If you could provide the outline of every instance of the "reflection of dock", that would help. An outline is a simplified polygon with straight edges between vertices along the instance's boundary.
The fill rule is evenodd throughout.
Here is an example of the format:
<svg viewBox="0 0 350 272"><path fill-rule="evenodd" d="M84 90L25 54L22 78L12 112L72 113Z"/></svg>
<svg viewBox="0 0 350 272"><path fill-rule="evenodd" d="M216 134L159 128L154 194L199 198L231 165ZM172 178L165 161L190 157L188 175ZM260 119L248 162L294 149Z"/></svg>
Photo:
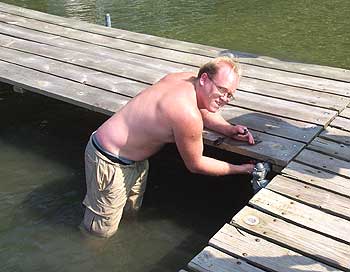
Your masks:
<svg viewBox="0 0 350 272"><path fill-rule="evenodd" d="M248 206L243 209L209 241L209 246L190 262L189 269L196 271L334 271L333 267L344 270L350 269L350 123L350 71L341 69L288 62L238 52L243 68L243 78L235 101L224 108L222 114L229 122L247 125L261 142L252 146L226 139L217 147L263 160L269 160L280 173L271 183L252 198ZM0 3L0 80L22 88L107 114L115 112L146 86L153 83L169 72L196 70L199 65L226 50L103 27L32 11ZM221 136L206 130L203 136L207 144L212 144Z"/></svg>

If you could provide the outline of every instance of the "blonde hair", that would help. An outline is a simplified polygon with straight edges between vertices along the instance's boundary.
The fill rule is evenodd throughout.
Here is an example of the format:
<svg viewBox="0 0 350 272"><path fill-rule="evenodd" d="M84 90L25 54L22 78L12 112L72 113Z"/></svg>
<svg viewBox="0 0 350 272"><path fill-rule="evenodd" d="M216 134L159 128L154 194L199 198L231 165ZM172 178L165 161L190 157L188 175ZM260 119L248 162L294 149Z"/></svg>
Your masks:
<svg viewBox="0 0 350 272"><path fill-rule="evenodd" d="M239 64L238 59L230 56L221 56L216 58L215 58L200 67L197 77L198 78L200 78L203 73L208 73L209 77L213 77L215 76L217 72L219 67L218 63L224 63L228 64L239 77L240 78L242 73L241 68Z"/></svg>

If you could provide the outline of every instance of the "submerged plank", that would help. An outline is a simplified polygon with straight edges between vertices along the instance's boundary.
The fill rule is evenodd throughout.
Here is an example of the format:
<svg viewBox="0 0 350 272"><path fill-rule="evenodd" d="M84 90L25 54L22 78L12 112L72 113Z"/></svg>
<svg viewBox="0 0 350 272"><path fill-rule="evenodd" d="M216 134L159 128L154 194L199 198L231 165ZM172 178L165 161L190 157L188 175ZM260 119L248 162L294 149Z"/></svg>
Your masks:
<svg viewBox="0 0 350 272"><path fill-rule="evenodd" d="M328 213L345 219L350 220L350 198L340 195L315 187L316 186L307 185L298 181L280 175L277 176L268 184L267 189L268 189L286 196L295 200L311 206L322 210Z"/></svg>
<svg viewBox="0 0 350 272"><path fill-rule="evenodd" d="M323 130L320 134L319 137L337 142L341 144L350 145L350 132L346 131L336 128L329 126Z"/></svg>
<svg viewBox="0 0 350 272"><path fill-rule="evenodd" d="M314 151L321 152L325 154L341 160L350 161L350 146L348 146L324 139L317 137L307 146L307 148Z"/></svg>
<svg viewBox="0 0 350 272"><path fill-rule="evenodd" d="M345 177L344 177L319 169L303 164L293 161L292 161L282 170L282 174L287 177L293 178L317 187L345 196L350 197L350 179Z"/></svg>
<svg viewBox="0 0 350 272"><path fill-rule="evenodd" d="M295 161L303 163L314 167L323 169L337 175L341 175L349 179L350 175L350 162L342 160L335 158L332 156L322 154L311 150L305 149L295 158Z"/></svg>
<svg viewBox="0 0 350 272"><path fill-rule="evenodd" d="M252 133L258 144L252 145L247 144L249 143L234 140L227 137L218 145L214 143L223 136L208 130L204 130L203 135L204 135L205 143L211 145L218 147L225 150L234 152L243 155L261 160L268 160L273 164L279 166L286 166L300 151L304 146L302 143L254 131Z"/></svg>
<svg viewBox="0 0 350 272"><path fill-rule="evenodd" d="M261 237L250 234L243 230L237 230L233 225L226 224L209 240L209 245L219 249L227 254L242 258L251 264L262 268L268 271L282 271L286 272L305 271L317 271L321 272L332 271L341 271L334 268L302 255L294 251L278 245L261 238Z"/></svg>
<svg viewBox="0 0 350 272"><path fill-rule="evenodd" d="M314 259L332 266L342 269L350 269L350 265L349 261L350 255L350 246L330 238L295 225L282 220L252 208L246 206L237 214L233 218L231 223L236 226L256 235L287 248Z"/></svg>
<svg viewBox="0 0 350 272"><path fill-rule="evenodd" d="M234 271L241 272L263 272L263 270L257 268L251 265L240 259L235 258L216 249L211 247L205 247L202 252L201 252L196 256L192 259L188 265L188 267L192 270L200 272L230 272Z"/></svg>
<svg viewBox="0 0 350 272"><path fill-rule="evenodd" d="M213 57L214 57L223 52L231 52L241 58L241 62L266 67L290 71L303 74L308 74L327 78L340 80L350 82L350 71L345 69L309 64L297 63L299 62L284 61L264 56L260 56L253 54L240 52L204 45L196 44L188 42L158 37L150 35L132 32L125 30L112 28L108 28L94 24L91 24L73 19L69 18L64 18L57 16L23 8L10 5L4 3L0 3L0 10L6 12L13 14L59 25L89 32L115 38L162 47L190 53Z"/></svg>
<svg viewBox="0 0 350 272"><path fill-rule="evenodd" d="M350 244L350 222L342 218L328 214L324 212L281 195L272 191L262 188L249 202L253 207L292 223L309 229L315 232L318 232L346 243Z"/></svg>

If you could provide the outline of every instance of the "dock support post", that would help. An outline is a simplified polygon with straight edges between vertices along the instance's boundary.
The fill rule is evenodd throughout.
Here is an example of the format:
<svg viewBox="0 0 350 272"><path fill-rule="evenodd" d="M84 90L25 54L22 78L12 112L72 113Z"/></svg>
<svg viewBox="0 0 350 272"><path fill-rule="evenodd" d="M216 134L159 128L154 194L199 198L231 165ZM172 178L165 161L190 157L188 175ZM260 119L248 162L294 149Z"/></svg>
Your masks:
<svg viewBox="0 0 350 272"><path fill-rule="evenodd" d="M111 27L111 19L110 14L107 13L105 16L105 26L107 27Z"/></svg>

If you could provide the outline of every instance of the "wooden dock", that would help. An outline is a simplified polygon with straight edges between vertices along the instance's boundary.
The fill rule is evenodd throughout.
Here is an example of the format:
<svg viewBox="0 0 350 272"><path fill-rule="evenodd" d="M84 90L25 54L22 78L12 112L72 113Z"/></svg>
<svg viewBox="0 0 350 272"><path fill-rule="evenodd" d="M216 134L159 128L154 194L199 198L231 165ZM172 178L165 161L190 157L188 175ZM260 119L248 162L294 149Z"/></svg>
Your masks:
<svg viewBox="0 0 350 272"><path fill-rule="evenodd" d="M186 269L196 271L350 271L350 107L350 70L282 61L276 59L142 34L85 23L0 3L0 80L9 84L109 115L113 114L139 92L168 73L183 71L197 71L200 65L224 52L232 52L240 58L243 70L243 77L235 101L223 108L222 114L229 122L246 125L261 142L253 146L227 139L216 147L262 160L267 160L273 163L275 171L280 172L267 187L254 196L246 206L210 240L208 246L191 261ZM206 143L212 145L220 135L206 130L203 134Z"/></svg>

